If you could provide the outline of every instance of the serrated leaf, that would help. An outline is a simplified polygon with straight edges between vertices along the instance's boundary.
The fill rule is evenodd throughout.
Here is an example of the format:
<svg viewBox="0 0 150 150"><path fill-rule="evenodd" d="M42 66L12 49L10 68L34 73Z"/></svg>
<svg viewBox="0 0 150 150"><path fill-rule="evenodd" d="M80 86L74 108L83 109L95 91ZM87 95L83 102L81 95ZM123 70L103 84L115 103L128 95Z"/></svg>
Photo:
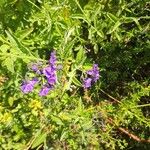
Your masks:
<svg viewBox="0 0 150 150"><path fill-rule="evenodd" d="M45 133L40 133L35 139L33 143L31 148L34 149L35 148L44 142L46 139L47 134Z"/></svg>

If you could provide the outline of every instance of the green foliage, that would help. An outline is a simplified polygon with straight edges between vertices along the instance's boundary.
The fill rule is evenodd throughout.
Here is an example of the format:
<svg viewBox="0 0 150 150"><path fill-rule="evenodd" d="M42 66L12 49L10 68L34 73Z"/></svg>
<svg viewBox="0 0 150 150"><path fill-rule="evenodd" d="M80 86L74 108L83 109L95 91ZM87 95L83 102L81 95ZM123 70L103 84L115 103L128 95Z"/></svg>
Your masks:
<svg viewBox="0 0 150 150"><path fill-rule="evenodd" d="M0 149L4 149L8 150L12 149L16 150L21 149L25 150L32 149L68 149L75 150L79 149L104 150L131 149L146 150L150 149L149 141L150 117L150 84L149 86L150 78L150 50L149 33L150 29L149 18L150 20L149 11L150 4L148 0L86 0L55 0L1 0L0 5L0 104ZM45 66L52 50L56 50L58 63L62 65L62 69L58 71L58 83L55 89L50 92L46 97L41 97L37 94L40 89L39 85L32 93L25 95L21 92L20 87L22 80L27 77L34 75L27 73L29 64L33 62L42 62ZM100 72L100 80L88 90L83 89L82 84L84 73L92 67L93 63L99 64Z"/></svg>

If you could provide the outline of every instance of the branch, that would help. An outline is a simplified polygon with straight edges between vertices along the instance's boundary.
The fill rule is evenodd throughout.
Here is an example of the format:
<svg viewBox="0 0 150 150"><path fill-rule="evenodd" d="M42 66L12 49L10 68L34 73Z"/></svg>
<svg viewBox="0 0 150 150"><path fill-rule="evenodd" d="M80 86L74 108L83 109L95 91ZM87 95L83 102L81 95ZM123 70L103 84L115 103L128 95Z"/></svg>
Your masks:
<svg viewBox="0 0 150 150"><path fill-rule="evenodd" d="M130 137L131 138L138 142L149 143L150 143L150 140L148 140L142 139L135 135L129 132L128 130L121 127L118 127L118 130L124 133ZM111 118L107 119L107 120L109 123L114 125L115 124Z"/></svg>
<svg viewBox="0 0 150 150"><path fill-rule="evenodd" d="M121 102L107 93L101 89L99 90L106 95L111 99L118 103L122 103Z"/></svg>

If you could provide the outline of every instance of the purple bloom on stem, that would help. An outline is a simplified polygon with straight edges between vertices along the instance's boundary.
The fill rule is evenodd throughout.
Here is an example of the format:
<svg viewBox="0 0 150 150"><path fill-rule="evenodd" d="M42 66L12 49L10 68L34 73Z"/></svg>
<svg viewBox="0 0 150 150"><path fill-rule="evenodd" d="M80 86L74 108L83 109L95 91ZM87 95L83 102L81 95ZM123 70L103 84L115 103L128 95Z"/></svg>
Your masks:
<svg viewBox="0 0 150 150"><path fill-rule="evenodd" d="M56 71L51 67L47 67L43 69L43 73L46 77L49 84L54 85L55 84L57 79L56 75Z"/></svg>
<svg viewBox="0 0 150 150"><path fill-rule="evenodd" d="M83 80L83 84L84 88L88 88L92 86L91 85L92 79L91 78L87 78Z"/></svg>
<svg viewBox="0 0 150 150"><path fill-rule="evenodd" d="M54 85L56 82L56 76L54 76L56 75L52 76L48 78L47 79L47 80L50 85Z"/></svg>
<svg viewBox="0 0 150 150"><path fill-rule="evenodd" d="M21 86L21 89L23 93L28 93L32 91L35 85L38 81L38 79L37 78L33 78L33 79L29 81L25 81Z"/></svg>
<svg viewBox="0 0 150 150"><path fill-rule="evenodd" d="M38 74L42 74L41 70L38 68L42 65L41 64L40 62L36 63L33 63L31 66L31 70L37 73Z"/></svg>
<svg viewBox="0 0 150 150"><path fill-rule="evenodd" d="M48 93L52 88L52 87L45 85L45 87L44 85L40 91L39 95L42 96L46 96Z"/></svg>
<svg viewBox="0 0 150 150"><path fill-rule="evenodd" d="M89 77L84 79L83 82L83 84L84 88L88 88L91 87L91 84L96 82L99 78L99 71L98 64L94 64L92 69L87 71L86 73Z"/></svg>
<svg viewBox="0 0 150 150"><path fill-rule="evenodd" d="M56 69L56 52L54 51L52 52L51 53L51 54L49 62L52 68L55 69Z"/></svg>
<svg viewBox="0 0 150 150"><path fill-rule="evenodd" d="M94 64L92 69L87 71L87 74L90 75L94 82L96 82L99 78L99 71L98 64Z"/></svg>
<svg viewBox="0 0 150 150"><path fill-rule="evenodd" d="M54 75L54 69L49 66L43 69L43 74L48 78L52 76L53 73Z"/></svg>
<svg viewBox="0 0 150 150"><path fill-rule="evenodd" d="M50 85L54 85L55 84L57 80L56 71L56 57L55 52L52 52L51 55L49 62L50 62L50 66L47 67L43 69L43 73L46 77L48 82Z"/></svg>

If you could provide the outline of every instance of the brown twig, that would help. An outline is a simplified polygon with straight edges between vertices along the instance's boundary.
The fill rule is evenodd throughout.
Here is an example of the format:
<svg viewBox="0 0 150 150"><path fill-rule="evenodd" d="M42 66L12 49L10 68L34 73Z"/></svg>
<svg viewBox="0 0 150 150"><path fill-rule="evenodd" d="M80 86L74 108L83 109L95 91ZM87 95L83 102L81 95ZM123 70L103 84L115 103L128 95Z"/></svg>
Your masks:
<svg viewBox="0 0 150 150"><path fill-rule="evenodd" d="M118 130L129 136L131 138L138 142L149 143L150 143L150 142L149 138L148 140L142 139L135 135L129 132L128 130L121 127L118 127ZM114 125L114 123L113 119L110 118L106 120L109 122L109 123Z"/></svg>
<svg viewBox="0 0 150 150"><path fill-rule="evenodd" d="M101 92L109 97L109 98L118 103L122 103L121 102L112 96L107 93L101 89L100 90Z"/></svg>

